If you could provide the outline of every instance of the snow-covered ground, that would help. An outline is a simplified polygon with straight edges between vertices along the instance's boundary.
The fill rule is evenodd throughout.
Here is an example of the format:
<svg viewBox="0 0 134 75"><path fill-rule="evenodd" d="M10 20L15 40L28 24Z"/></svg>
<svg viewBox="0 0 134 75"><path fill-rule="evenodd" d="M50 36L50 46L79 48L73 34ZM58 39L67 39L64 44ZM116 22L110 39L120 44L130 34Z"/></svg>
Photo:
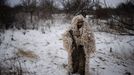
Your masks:
<svg viewBox="0 0 134 75"><path fill-rule="evenodd" d="M22 68L25 68L25 70L33 73L36 75L67 75L67 71L66 67L67 63L67 53L63 47L62 36L62 35L69 25L70 24L59 23L55 23L57 24L53 26L49 29L51 30L44 33L43 33L39 30L8 30L1 36L2 42L0 46L0 59L2 62L5 58L6 59L14 57L19 57L19 61L22 65ZM94 32L96 41L96 45L97 49L95 53L91 57L90 66L91 70L90 68L91 75L134 75L134 36L130 36L124 35L125 36L111 34L103 32ZM31 53L31 56L30 56L20 51ZM17 64L18 62L14 62L14 64Z"/></svg>

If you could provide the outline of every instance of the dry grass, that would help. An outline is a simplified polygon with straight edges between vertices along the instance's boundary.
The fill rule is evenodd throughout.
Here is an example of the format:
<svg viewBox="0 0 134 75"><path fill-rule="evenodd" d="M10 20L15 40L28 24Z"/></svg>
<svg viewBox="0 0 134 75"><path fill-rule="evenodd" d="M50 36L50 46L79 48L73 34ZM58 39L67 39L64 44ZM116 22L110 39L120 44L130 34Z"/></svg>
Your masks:
<svg viewBox="0 0 134 75"><path fill-rule="evenodd" d="M28 70L26 66L22 66L27 63L24 62L22 61L21 60L19 57L13 56L14 57L5 58L2 60L0 60L0 75L36 75L36 72L32 72Z"/></svg>
<svg viewBox="0 0 134 75"><path fill-rule="evenodd" d="M16 55L28 58L35 59L39 57L32 51L26 51L22 49L18 49L18 53L17 51Z"/></svg>

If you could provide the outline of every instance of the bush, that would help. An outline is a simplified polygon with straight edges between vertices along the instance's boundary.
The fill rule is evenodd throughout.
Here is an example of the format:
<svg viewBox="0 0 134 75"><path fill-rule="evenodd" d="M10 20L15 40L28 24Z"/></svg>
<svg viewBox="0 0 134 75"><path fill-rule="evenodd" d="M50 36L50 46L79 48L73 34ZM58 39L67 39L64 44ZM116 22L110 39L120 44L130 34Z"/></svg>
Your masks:
<svg viewBox="0 0 134 75"><path fill-rule="evenodd" d="M2 25L0 25L2 29L7 29L12 27L12 24L15 20L13 10L11 7L5 4L1 4L3 3L3 0L2 1L1 3L0 1L0 24Z"/></svg>

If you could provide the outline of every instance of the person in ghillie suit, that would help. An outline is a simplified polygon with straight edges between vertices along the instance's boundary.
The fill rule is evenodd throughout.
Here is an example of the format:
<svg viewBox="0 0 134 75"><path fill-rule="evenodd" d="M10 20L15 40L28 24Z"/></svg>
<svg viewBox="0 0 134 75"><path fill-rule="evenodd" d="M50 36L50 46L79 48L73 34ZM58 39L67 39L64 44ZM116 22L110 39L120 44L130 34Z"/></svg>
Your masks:
<svg viewBox="0 0 134 75"><path fill-rule="evenodd" d="M69 74L76 74L85 75L89 75L89 61L91 53L95 52L95 40L94 35L88 22L87 23L85 19L82 15L78 15L76 16L72 19L71 26L63 35L63 44L68 53L68 68Z"/></svg>

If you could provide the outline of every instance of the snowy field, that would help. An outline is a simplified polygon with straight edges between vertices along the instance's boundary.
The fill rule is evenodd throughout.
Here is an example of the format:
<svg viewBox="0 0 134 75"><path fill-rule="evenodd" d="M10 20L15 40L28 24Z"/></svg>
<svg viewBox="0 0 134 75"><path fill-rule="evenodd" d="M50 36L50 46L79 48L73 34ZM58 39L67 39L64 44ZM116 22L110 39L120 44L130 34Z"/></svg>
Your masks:
<svg viewBox="0 0 134 75"><path fill-rule="evenodd" d="M0 47L0 58L1 62L5 62L0 64L4 65L2 66L7 66L18 65L18 60L21 64L21 66L24 70L29 72L33 74L31 75L67 75L67 67L66 69L67 63L67 53L63 47L62 36L62 35L69 25L70 24L65 24L61 23L57 24L56 22L56 25L52 26L49 31L47 31L44 33L43 33L39 30L8 30L4 33L6 34L1 34L1 37L2 41ZM95 53L91 57L90 65L90 69L91 75L134 75L134 36L130 36L124 35L125 36L110 34L111 33L99 32L94 32L96 41L96 47L97 49ZM13 62L9 64L9 60L13 60L12 59L16 60L17 57L17 61L10 61Z"/></svg>

